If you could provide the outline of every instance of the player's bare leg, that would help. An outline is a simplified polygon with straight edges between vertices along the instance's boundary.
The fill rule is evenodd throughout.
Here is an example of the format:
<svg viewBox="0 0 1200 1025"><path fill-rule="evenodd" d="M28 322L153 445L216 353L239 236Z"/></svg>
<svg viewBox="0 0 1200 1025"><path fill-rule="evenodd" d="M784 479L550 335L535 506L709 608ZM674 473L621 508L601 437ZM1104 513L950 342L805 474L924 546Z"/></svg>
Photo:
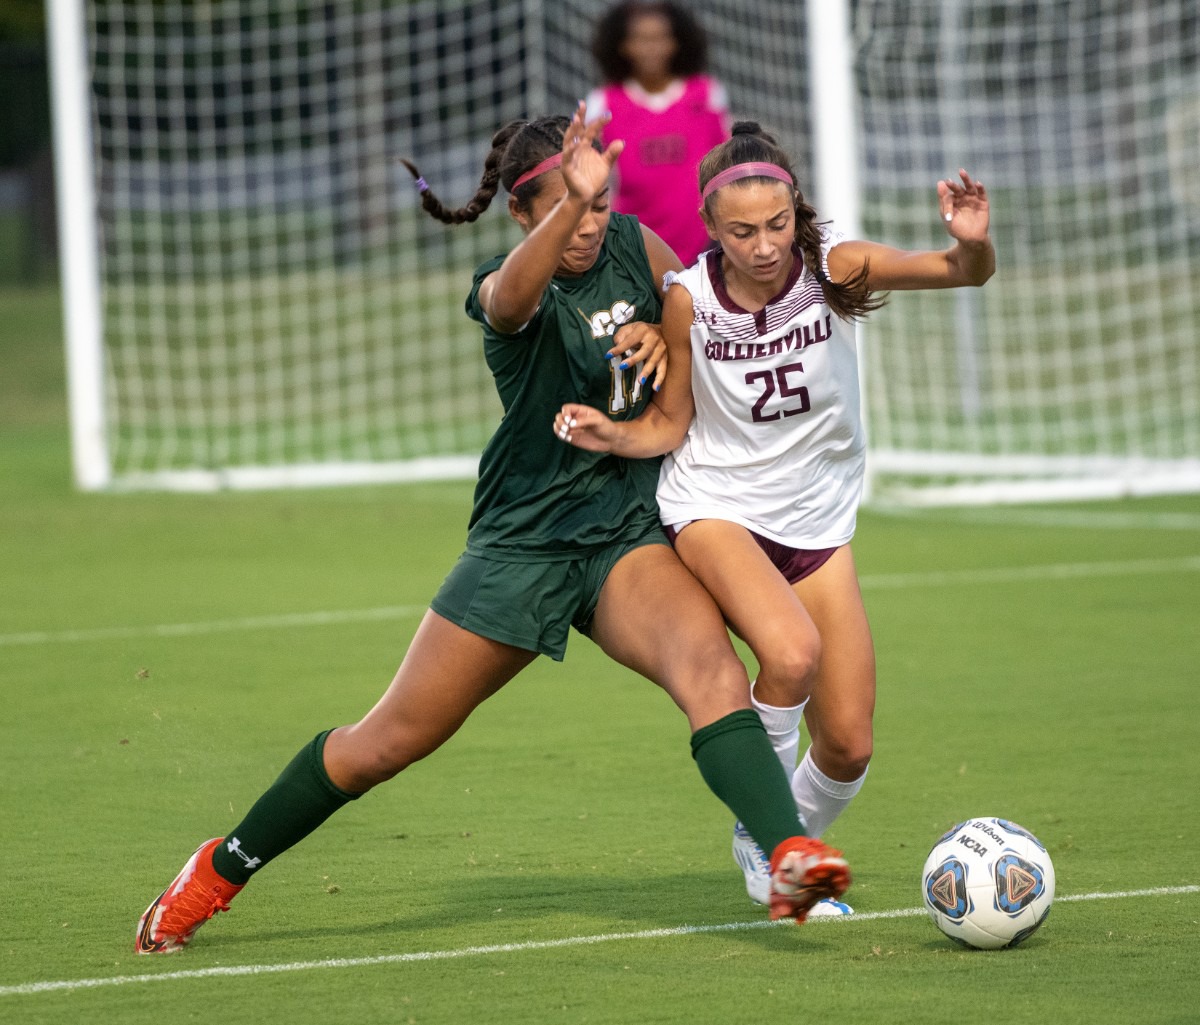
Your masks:
<svg viewBox="0 0 1200 1025"><path fill-rule="evenodd" d="M253 872L304 837L343 805L437 748L459 728L470 712L536 657L533 653L476 636L431 611L425 617L392 684L370 712L357 724L322 734L306 745L228 837L209 840L195 852L175 879L147 909L138 924L135 948L141 954L170 953L184 948L206 921L227 908Z"/></svg>
<svg viewBox="0 0 1200 1025"><path fill-rule="evenodd" d="M675 546L680 558L713 597L731 628L750 646L760 664L754 690L756 698L765 705L784 707L800 705L808 696L821 660L822 638L803 602L745 528L727 520L697 520L680 531Z"/></svg>
<svg viewBox="0 0 1200 1025"><path fill-rule="evenodd" d="M711 597L668 548L651 546L631 552L615 567L606 583L595 618L594 637L611 656L660 684L687 715L693 730L692 747L699 769L712 790L773 854L767 876L772 917L790 916L802 922L816 901L842 892L850 883L850 872L839 852L805 836L791 796L777 785L787 778L767 739L758 715L749 706L749 684L744 668L728 638L723 618ZM645 616L637 596L649 593L660 596L655 617Z"/></svg>
<svg viewBox="0 0 1200 1025"><path fill-rule="evenodd" d="M873 718L876 696L876 666L873 642L850 547L844 545L820 569L794 586L817 626L823 639L822 661L804 716L813 742L793 777L793 790L814 836L821 836L862 785L873 750Z"/></svg>
<svg viewBox="0 0 1200 1025"><path fill-rule="evenodd" d="M427 612L390 686L372 709L358 723L332 731L325 744L325 767L332 781L347 792L362 793L436 750L460 728L472 711L533 661L537 654L470 633L431 610Z"/></svg>

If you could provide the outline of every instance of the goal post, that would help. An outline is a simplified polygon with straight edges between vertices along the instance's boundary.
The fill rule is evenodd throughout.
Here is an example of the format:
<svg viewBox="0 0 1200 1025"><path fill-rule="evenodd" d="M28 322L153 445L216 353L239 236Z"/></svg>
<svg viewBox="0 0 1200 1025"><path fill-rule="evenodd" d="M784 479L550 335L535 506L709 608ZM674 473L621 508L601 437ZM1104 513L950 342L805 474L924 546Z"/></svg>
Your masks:
<svg viewBox="0 0 1200 1025"><path fill-rule="evenodd" d="M595 83L589 43L600 0L357 0L339 5L316 0L49 0L73 453L77 485L90 489L310 486L470 475L501 414L475 326L462 311L472 269L519 238L499 199L475 224L450 229L423 215L399 156L410 156L449 206L473 195L492 131L511 117L569 112ZM1011 3L956 0L810 0L805 5L705 0L689 5L708 30L712 71L726 86L734 116L760 121L793 156L809 200L844 231L901 247L945 247L935 183L965 166L988 185L999 270L984 289L894 294L861 331L862 405L868 428L870 500L905 503L1033 501L1200 490L1200 203L1194 170L1200 163L1200 12L1186 0Z"/></svg>
<svg viewBox="0 0 1200 1025"><path fill-rule="evenodd" d="M807 76L812 111L811 184L809 199L820 203L818 215L831 219L848 238L862 238L861 199L861 136L854 128L859 122L855 76L853 36L849 2L822 0L806 0ZM854 326L860 382L866 379L867 328L861 323ZM869 467L863 486L862 500L869 503L873 496L873 478ZM869 438L869 411L860 400L860 413Z"/></svg>
<svg viewBox="0 0 1200 1025"><path fill-rule="evenodd" d="M356 0L351 4L249 0L54 0L50 12L55 64L75 477L80 488L201 490L326 485L469 476L501 413L473 324L462 313L472 267L512 245L517 234L500 201L475 224L450 229L421 214L402 156L414 159L447 204L466 203L477 187L490 136L502 121L521 115L528 106L523 50L537 36L521 3Z"/></svg>
<svg viewBox="0 0 1200 1025"><path fill-rule="evenodd" d="M59 253L72 458L74 478L80 488L94 491L109 486L111 478L106 422L103 365L104 361L92 141L89 65L83 0L48 0L47 30L53 105L55 172L58 185L58 215Z"/></svg>

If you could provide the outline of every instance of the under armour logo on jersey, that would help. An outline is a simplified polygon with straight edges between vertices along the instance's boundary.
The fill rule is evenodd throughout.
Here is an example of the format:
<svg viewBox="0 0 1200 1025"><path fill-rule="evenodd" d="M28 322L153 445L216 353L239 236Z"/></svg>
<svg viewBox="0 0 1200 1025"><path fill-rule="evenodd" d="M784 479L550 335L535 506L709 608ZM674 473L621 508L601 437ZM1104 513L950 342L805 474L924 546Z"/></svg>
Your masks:
<svg viewBox="0 0 1200 1025"><path fill-rule="evenodd" d="M588 319L593 336L597 339L612 336L618 327L632 320L636 312L636 306L624 300L618 300L608 309L595 312Z"/></svg>
<svg viewBox="0 0 1200 1025"><path fill-rule="evenodd" d="M256 868L262 863L259 857L250 858L240 847L240 842L235 836L226 846L229 853L237 855L245 864L246 868L252 870Z"/></svg>

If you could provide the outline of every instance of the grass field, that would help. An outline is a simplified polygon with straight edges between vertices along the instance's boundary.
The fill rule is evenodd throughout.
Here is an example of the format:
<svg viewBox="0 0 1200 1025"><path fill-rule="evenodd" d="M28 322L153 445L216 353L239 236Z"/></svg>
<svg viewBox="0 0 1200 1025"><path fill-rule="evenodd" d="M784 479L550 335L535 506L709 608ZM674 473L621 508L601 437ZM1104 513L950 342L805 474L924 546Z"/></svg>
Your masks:
<svg viewBox="0 0 1200 1025"><path fill-rule="evenodd" d="M273 1023L690 1023L1153 1023L1198 1022L1200 993L1200 629L1200 499L1189 497L1074 506L862 516L855 546L880 653L876 756L866 789L829 835L851 858L853 918L773 927L746 898L728 852L730 817L703 786L688 757L686 723L662 694L574 637L564 665L542 660L485 706L446 748L353 806L269 868L179 956L150 960L131 953L136 919L200 841L231 826L299 746L320 729L358 717L387 683L428 600L461 548L471 495L468 483L284 493L79 495L70 488L56 299L50 291L0 292L0 677L5 695L0 1020L33 1023L217 1021ZM928 847L948 825L973 814L1011 817L1039 834L1056 862L1059 899L1046 926L1020 949L991 953L958 950L919 911L918 876ZM653 597L636 614L653 630Z"/></svg>

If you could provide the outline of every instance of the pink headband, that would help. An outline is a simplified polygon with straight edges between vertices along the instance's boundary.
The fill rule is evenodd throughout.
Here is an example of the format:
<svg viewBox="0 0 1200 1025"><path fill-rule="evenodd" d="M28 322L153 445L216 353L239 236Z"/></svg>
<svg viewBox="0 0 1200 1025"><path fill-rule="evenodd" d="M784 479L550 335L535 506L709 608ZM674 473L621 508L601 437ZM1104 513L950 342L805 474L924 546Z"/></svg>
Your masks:
<svg viewBox="0 0 1200 1025"><path fill-rule="evenodd" d="M780 166L765 162L748 162L733 166L713 177L704 188L701 196L702 201L707 199L713 192L734 181L749 177L767 177L784 182L794 188L795 184L790 174Z"/></svg>
<svg viewBox="0 0 1200 1025"><path fill-rule="evenodd" d="M562 161L562 153L560 152L542 161L530 170L521 175L514 183L510 192L513 192L522 185L536 177L560 165Z"/></svg>

